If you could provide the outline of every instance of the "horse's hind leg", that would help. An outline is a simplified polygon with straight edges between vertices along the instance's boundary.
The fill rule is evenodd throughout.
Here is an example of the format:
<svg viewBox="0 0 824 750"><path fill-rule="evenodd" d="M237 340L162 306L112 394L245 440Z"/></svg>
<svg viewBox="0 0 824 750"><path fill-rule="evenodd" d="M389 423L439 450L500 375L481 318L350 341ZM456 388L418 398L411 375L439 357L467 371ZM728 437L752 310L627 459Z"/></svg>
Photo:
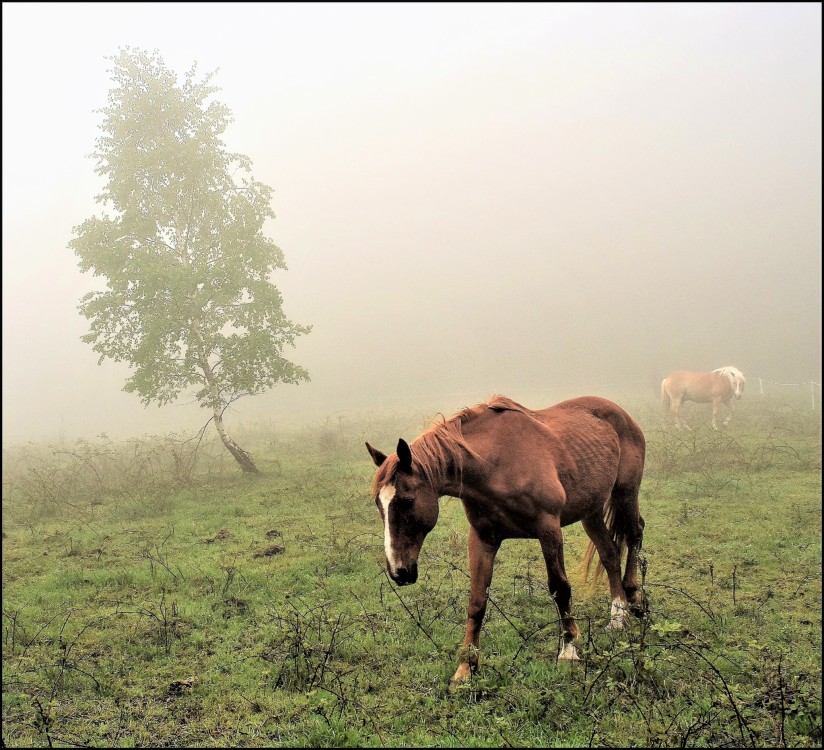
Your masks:
<svg viewBox="0 0 824 750"><path fill-rule="evenodd" d="M682 396L677 395L672 398L672 411L675 425L680 429L689 429L689 427L685 421L681 416L681 409L683 401Z"/></svg>
<svg viewBox="0 0 824 750"><path fill-rule="evenodd" d="M562 642L558 657L559 661L575 661L579 659L576 649L573 642L581 635L577 625L571 614L571 588L565 571L563 547L563 537L560 525L560 520L556 517L547 517L538 535L547 568L549 589L550 593L556 601L562 620L563 629Z"/></svg>
<svg viewBox="0 0 824 750"><path fill-rule="evenodd" d="M494 559L500 544L490 543L481 540L474 528L470 526L469 535L470 597L467 611L467 621L465 637L460 653L458 668L450 681L450 687L454 689L459 684L466 681L477 668L480 633L488 599L488 592L493 573Z"/></svg>
<svg viewBox="0 0 824 750"><path fill-rule="evenodd" d="M612 535L607 527L602 515L600 514L582 520L582 524L587 534L595 546L599 556L600 562L607 574L612 600L608 629L621 629L626 615L629 609L628 599L620 569L621 551L613 540Z"/></svg>
<svg viewBox="0 0 824 750"><path fill-rule="evenodd" d="M637 525L627 530L627 558L622 583L625 594L634 615L639 616L643 614L642 605L643 594L640 588L638 578L638 569L639 555L643 538L644 520L639 513Z"/></svg>

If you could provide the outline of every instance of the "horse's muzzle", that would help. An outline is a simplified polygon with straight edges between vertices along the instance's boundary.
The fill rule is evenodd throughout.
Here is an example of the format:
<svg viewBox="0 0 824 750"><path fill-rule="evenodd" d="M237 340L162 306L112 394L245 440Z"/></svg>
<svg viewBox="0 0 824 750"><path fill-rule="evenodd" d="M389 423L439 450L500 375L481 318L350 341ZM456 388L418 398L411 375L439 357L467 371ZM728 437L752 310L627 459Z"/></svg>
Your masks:
<svg viewBox="0 0 824 750"><path fill-rule="evenodd" d="M401 586L416 583L418 576L418 568L416 563L414 563L408 568L398 568L395 574L393 574L390 569L390 576L397 585Z"/></svg>

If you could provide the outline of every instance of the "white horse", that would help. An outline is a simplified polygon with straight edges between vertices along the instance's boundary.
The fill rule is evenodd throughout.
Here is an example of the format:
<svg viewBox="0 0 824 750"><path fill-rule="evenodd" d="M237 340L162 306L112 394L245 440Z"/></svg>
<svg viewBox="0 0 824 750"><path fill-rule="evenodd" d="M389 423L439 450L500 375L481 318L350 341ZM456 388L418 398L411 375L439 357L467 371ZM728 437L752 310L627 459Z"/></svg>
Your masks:
<svg viewBox="0 0 824 750"><path fill-rule="evenodd" d="M712 428L718 430L717 415L720 403L726 404L730 410L723 422L725 426L730 423L734 409L733 395L737 401L742 398L745 382L745 378L742 372L733 366L725 366L709 372L675 371L663 380L661 386L661 395L665 416L673 415L676 426L689 428L680 414L681 405L685 401L704 403L712 402Z"/></svg>

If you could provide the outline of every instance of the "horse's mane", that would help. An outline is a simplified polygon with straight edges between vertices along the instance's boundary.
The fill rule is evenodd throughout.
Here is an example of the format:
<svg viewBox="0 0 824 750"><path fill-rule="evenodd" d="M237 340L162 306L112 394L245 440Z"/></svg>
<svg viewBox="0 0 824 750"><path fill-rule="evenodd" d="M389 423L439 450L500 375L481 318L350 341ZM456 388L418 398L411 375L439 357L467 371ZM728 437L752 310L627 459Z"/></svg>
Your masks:
<svg viewBox="0 0 824 750"><path fill-rule="evenodd" d="M733 366L725 366L712 371L727 378L733 386L738 382L745 382L745 378L742 372Z"/></svg>
<svg viewBox="0 0 824 750"><path fill-rule="evenodd" d="M495 395L486 402L463 408L447 419L442 415L434 420L432 425L415 438L410 445L414 465L422 474L427 482L434 487L441 485L446 479L451 464L460 477L463 468L464 451L478 460L483 460L468 444L462 433L462 425L481 416L489 410L496 411L519 411L529 415L529 410L505 396ZM392 454L383 463L373 479L373 493L377 494L381 486L392 478L397 468L398 459L396 454Z"/></svg>
<svg viewBox="0 0 824 750"><path fill-rule="evenodd" d="M516 402L509 398L499 394L497 394L492 397L484 404L480 405L499 412L505 410L521 412L527 414L531 414L532 412Z"/></svg>

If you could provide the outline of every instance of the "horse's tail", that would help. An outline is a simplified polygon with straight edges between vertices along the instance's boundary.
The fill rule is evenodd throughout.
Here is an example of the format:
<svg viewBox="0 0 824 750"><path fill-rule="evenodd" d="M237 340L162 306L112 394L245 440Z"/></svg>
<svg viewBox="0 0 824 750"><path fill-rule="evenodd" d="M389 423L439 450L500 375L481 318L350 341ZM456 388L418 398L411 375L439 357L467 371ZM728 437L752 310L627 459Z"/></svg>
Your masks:
<svg viewBox="0 0 824 750"><path fill-rule="evenodd" d="M616 523L615 505L613 501L615 489L604 507L604 520L608 531L619 551L619 561L622 559L627 548L627 535L620 524ZM597 551L594 543L590 540L585 552L582 562L584 573L584 581L588 582L591 565ZM592 582L597 582L605 570L599 556Z"/></svg>
<svg viewBox="0 0 824 750"><path fill-rule="evenodd" d="M620 486L616 485L610 498L604 506L604 520L608 531L619 552L619 560L623 560L626 552L631 545L640 550L645 523L640 511L638 500L638 487ZM591 565L597 551L594 543L590 541L586 549L582 562L584 574L584 581L588 582ZM592 582L597 582L604 570L602 563L599 556Z"/></svg>
<svg viewBox="0 0 824 750"><path fill-rule="evenodd" d="M668 378L665 378L661 384L661 401L663 410L665 415L669 414L671 407L671 402L667 387Z"/></svg>
<svg viewBox="0 0 824 750"><path fill-rule="evenodd" d="M596 548L593 542L591 540L586 549L582 563L584 574L584 582L588 582L591 564L596 552ZM599 557L593 581L597 581L601 575L604 569Z"/></svg>

